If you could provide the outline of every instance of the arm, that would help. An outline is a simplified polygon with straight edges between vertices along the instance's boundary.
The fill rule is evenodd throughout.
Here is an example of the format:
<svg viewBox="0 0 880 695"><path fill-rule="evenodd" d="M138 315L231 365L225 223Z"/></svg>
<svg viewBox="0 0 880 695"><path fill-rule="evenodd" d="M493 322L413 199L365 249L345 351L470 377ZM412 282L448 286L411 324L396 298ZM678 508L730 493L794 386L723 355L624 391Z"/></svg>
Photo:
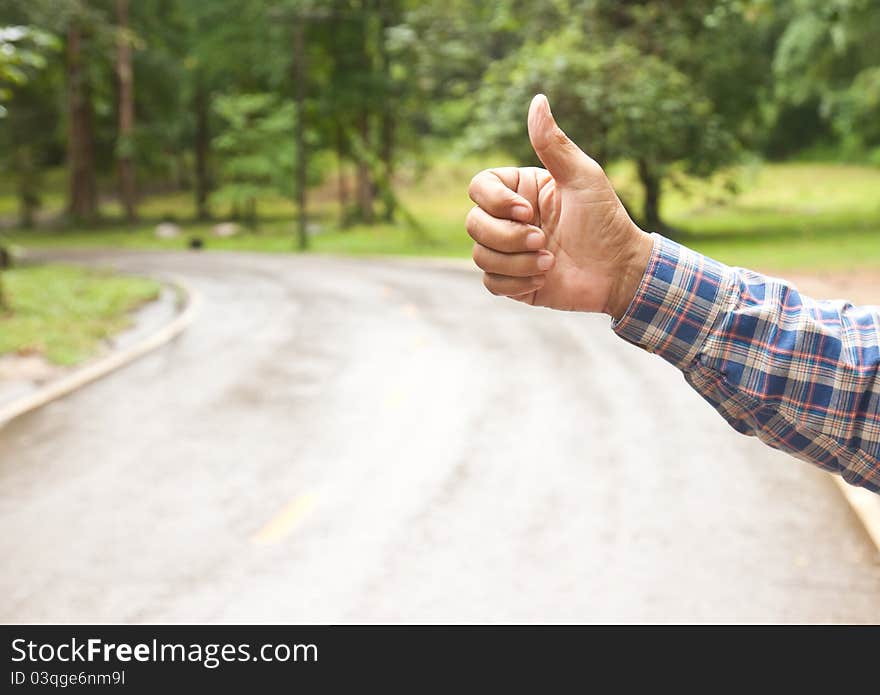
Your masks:
<svg viewBox="0 0 880 695"><path fill-rule="evenodd" d="M555 123L545 97L537 96L530 107L528 122L531 143L546 169L509 167L481 172L471 181L470 194L477 206L469 213L466 225L475 242L473 255L491 292L536 306L610 314L614 331L624 339L658 355L682 370L687 381L737 430L843 476L849 482L880 493L880 309L853 306L842 302L818 302L800 295L792 285L745 270L725 266L655 234L646 234L633 223L600 166L571 142Z"/></svg>
<svg viewBox="0 0 880 695"><path fill-rule="evenodd" d="M657 235L647 267L626 311L612 326L620 337L664 358L682 371L688 383L739 432L756 436L767 444L843 476L849 482L880 493L880 315L876 307L856 307L841 301L816 301L801 295L793 285L745 270L728 267Z"/></svg>

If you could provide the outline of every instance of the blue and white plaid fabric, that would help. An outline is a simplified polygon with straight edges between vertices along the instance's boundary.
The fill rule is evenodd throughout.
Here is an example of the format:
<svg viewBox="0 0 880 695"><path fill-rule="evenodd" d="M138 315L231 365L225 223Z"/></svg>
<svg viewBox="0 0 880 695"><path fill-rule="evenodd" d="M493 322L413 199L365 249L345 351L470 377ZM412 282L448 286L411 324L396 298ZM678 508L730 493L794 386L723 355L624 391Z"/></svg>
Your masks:
<svg viewBox="0 0 880 695"><path fill-rule="evenodd" d="M792 284L739 268L730 268L654 233L654 249L645 274L625 315L612 326L617 335L663 358L683 371L685 378L738 432L759 437L763 442L840 475L850 483L880 493L880 307L852 305L842 301L817 301L801 295Z"/></svg>

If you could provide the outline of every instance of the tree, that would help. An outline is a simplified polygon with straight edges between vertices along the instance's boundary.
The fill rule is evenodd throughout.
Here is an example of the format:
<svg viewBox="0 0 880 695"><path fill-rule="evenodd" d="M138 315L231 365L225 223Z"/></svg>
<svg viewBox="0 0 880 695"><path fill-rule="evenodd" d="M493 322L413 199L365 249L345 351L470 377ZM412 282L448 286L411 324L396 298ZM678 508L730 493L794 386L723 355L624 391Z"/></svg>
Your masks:
<svg viewBox="0 0 880 695"><path fill-rule="evenodd" d="M16 25L12 26L0 26L0 119L8 116L8 104L17 89L26 85L35 73L45 69L48 64L47 55L58 48L57 38L50 33L35 27Z"/></svg>
<svg viewBox="0 0 880 695"><path fill-rule="evenodd" d="M293 37L293 77L295 93L295 117L294 122L296 161L295 190L297 205L297 236L299 249L304 250L308 247L307 224L307 205L306 201L307 171L308 162L306 153L305 134L305 105L307 82L307 62L305 38L307 18L302 16L294 20Z"/></svg>
<svg viewBox="0 0 880 695"><path fill-rule="evenodd" d="M832 3L815 0L794 0L774 58L777 95L783 103L796 106L809 105L818 109L819 113L834 129L847 154L858 156L873 151L873 158L880 164L880 50L877 38L880 33L880 6L870 0L838 0Z"/></svg>
<svg viewBox="0 0 880 695"><path fill-rule="evenodd" d="M118 114L117 159L120 197L124 207L126 219L131 222L136 219L135 171L133 134L134 128L134 92L132 62L131 58L132 38L129 28L129 13L128 0L116 0L117 44L116 70L118 83Z"/></svg>
<svg viewBox="0 0 880 695"><path fill-rule="evenodd" d="M211 194L215 187L216 170L223 165L214 161L213 144L216 140L216 110L211 107L217 96L246 93L280 93L289 84L291 43L288 1L270 2L263 0L176 0L172 12L146 11L151 22L150 41L162 46L167 58L163 64L168 70L178 70L180 81L178 92L180 101L174 114L176 147L179 151L192 153L194 157L194 192L198 218L209 219ZM177 33L168 36L166 14L172 14ZM294 137L292 121L287 136Z"/></svg>
<svg viewBox="0 0 880 695"><path fill-rule="evenodd" d="M320 107L332 125L332 129L321 131L326 143L335 150L338 163L337 193L340 207L340 222L344 226L353 219L368 223L376 221L376 198L382 201L382 218L393 221L398 204L393 188L393 174L402 132L406 131L409 114L404 103L406 70L396 49L402 44L394 38L395 31L405 22L404 4L398 0L335 0L312 25L327 30L316 37L324 39L319 49L326 57L329 68L321 77L326 81ZM354 168L354 205L349 208L350 188L348 178L349 164Z"/></svg>
<svg viewBox="0 0 880 695"><path fill-rule="evenodd" d="M89 41L89 31L78 18L70 22L67 32L67 79L69 187L68 214L75 219L85 221L94 221L98 214L98 196L93 122L94 118L90 80L85 60L85 48L83 44Z"/></svg>
<svg viewBox="0 0 880 695"><path fill-rule="evenodd" d="M356 44L355 54L360 74L357 92L356 121L355 136L357 140L355 151L356 159L356 175L357 195L360 219L367 224L374 223L375 182L373 178L369 154L374 149L371 124L375 91L375 75L373 70L369 27L371 18L367 10L368 0L362 0L359 16L356 16Z"/></svg>
<svg viewBox="0 0 880 695"><path fill-rule="evenodd" d="M65 114L55 120L61 127L52 129L51 146L41 151L41 158L57 163L64 158L68 169L68 198L66 208L68 216L75 219L94 220L98 215L98 169L105 170L114 158L115 126L112 55L115 37L115 26L109 15L110 0L7 0L11 13L29 23L64 39L63 60L54 61L50 73L59 70L64 78L50 85L54 93L47 96L41 108L53 113L55 103L63 103ZM60 156L60 150L66 150L66 158Z"/></svg>
<svg viewBox="0 0 880 695"><path fill-rule="evenodd" d="M48 140L53 133L54 109L46 93L51 92L52 78L49 59L58 49L60 44L53 34L28 26L0 27L0 121L3 125L0 143L10 162L10 169L17 180L17 190L19 201L19 224L23 227L31 227L40 201L40 151L46 148Z"/></svg>
<svg viewBox="0 0 880 695"><path fill-rule="evenodd" d="M641 222L650 229L670 231L661 214L663 184L677 165L691 175L704 176L735 160L741 150L752 143L760 96L768 71L767 50L756 50L768 39L761 15L748 15L743 3L698 1L686 3L647 2L625 3L597 0L590 2L561 3L567 15L577 19L537 32L538 38L523 38L522 44L491 64L483 77L473 116L478 126L471 131L471 142L478 146L504 145L521 156L528 156L523 110L534 92L547 91L559 120L598 160L627 159L634 161L644 194Z"/></svg>
<svg viewBox="0 0 880 695"><path fill-rule="evenodd" d="M602 163L614 159L634 159L645 192L642 222L651 230L667 229L660 216L661 181L671 164L682 160L689 171L701 175L732 159L736 143L721 127L721 121L708 98L700 93L688 77L660 58L644 54L626 43L586 50L587 43L579 30L571 29L538 44L527 44L512 56L493 65L486 75L478 115L482 127L471 135L485 142L501 144L528 162L534 160L525 130L524 107L535 92L548 93L556 116L571 137Z"/></svg>
<svg viewBox="0 0 880 695"><path fill-rule="evenodd" d="M13 98L20 97L35 75L44 70L48 63L46 56L57 48L57 40L49 33L27 26L0 27L0 123L12 120L16 126L20 123L20 110L11 104ZM33 213L39 201L33 184L36 170L33 160L33 153L28 143L6 142L6 146L13 151L13 162L19 174L20 217L27 227L33 222ZM4 290L2 274L0 274L0 309L8 310L8 303ZM0 247L0 271L4 267L9 253Z"/></svg>
<svg viewBox="0 0 880 695"><path fill-rule="evenodd" d="M294 175L298 155L291 132L295 127L296 111L294 103L266 93L221 96L214 101L214 108L221 125L213 144L221 159L221 185L213 195L214 202L231 204L236 209L245 211L245 216L251 226L256 226L258 201L272 194L291 196L294 191Z"/></svg>

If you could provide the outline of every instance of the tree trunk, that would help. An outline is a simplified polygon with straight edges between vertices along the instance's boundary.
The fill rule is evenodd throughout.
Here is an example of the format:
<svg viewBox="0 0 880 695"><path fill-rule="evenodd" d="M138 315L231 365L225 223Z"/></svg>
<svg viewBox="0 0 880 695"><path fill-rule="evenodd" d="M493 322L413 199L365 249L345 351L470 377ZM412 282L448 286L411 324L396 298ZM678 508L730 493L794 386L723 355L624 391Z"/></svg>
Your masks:
<svg viewBox="0 0 880 695"><path fill-rule="evenodd" d="M40 174L34 160L32 148L28 145L21 145L14 147L13 160L18 183L19 215L19 226L23 228L30 228L34 226L36 212L39 206L40 200L39 192Z"/></svg>
<svg viewBox="0 0 880 695"><path fill-rule="evenodd" d="M334 120L335 138L335 148L337 163L337 199L339 211L339 227L344 229L350 224L350 193L348 175L346 165L350 157L350 142L346 131L347 115L340 93L350 71L348 56L350 52L344 49L351 22L344 21L337 12L339 1L332 3L334 9L329 20L329 51L332 62L331 82L332 86L329 90L332 116Z"/></svg>
<svg viewBox="0 0 880 695"><path fill-rule="evenodd" d="M116 66L119 94L117 157L120 195L127 221L132 222L136 219L136 188L133 133L134 129L134 92L130 37L129 36L129 11L128 0L116 0L116 9L118 29L117 42L117 62Z"/></svg>
<svg viewBox="0 0 880 695"><path fill-rule="evenodd" d="M11 267L12 265L12 260L10 252L4 247L0 246L0 312L5 313L11 309L8 299L5 293L3 271Z"/></svg>
<svg viewBox="0 0 880 695"><path fill-rule="evenodd" d="M374 188L368 156L370 145L370 130L369 113L365 104L360 110L358 127L361 138L361 144L362 152L358 155L357 170L357 181L359 214L361 221L371 225L374 221Z"/></svg>
<svg viewBox="0 0 880 695"><path fill-rule="evenodd" d="M362 0L361 5L362 14L358 29L359 34L357 51L361 83L358 96L359 100L356 125L360 139L360 146L357 152L357 163L356 170L359 219L366 224L371 224L375 221L374 204L375 187L372 177L370 158L373 151L371 132L371 112L374 96L370 86L372 81L373 62L370 52L370 28L371 14L374 10L371 0Z"/></svg>
<svg viewBox="0 0 880 695"><path fill-rule="evenodd" d="M395 122L393 113L386 109L382 116L382 138L380 150L380 154L383 164L386 190L383 191L383 197L384 207L383 216L386 222L393 222L396 208L396 199L393 193L393 180L394 168L393 163Z"/></svg>
<svg viewBox="0 0 880 695"><path fill-rule="evenodd" d="M67 53L68 109L68 151L69 187L68 214L75 219L91 222L97 218L98 208L98 198L94 152L93 113L90 88L83 56L83 38L79 27L74 20L68 30Z"/></svg>
<svg viewBox="0 0 880 695"><path fill-rule="evenodd" d="M307 72L305 42L305 17L300 17L295 20L293 43L293 77L295 93L296 116L295 131L296 157L296 194L298 214L297 221L297 232L298 248L303 251L308 247L307 224L307 200L306 195L308 157L305 140L305 101Z"/></svg>
<svg viewBox="0 0 880 695"><path fill-rule="evenodd" d="M190 190L192 183L188 163L184 152L180 149L176 148L174 153L170 155L174 162L174 175L173 190Z"/></svg>
<svg viewBox="0 0 880 695"><path fill-rule="evenodd" d="M639 178L643 186L645 195L643 214L643 223L647 231L662 231L667 229L660 216L661 179L659 175L649 162L643 159L639 159L637 164Z"/></svg>
<svg viewBox="0 0 880 695"><path fill-rule="evenodd" d="M195 199L197 216L201 220L206 220L210 218L210 213L208 205L208 197L210 190L209 166L208 161L209 157L210 141L208 105L208 96L200 77L197 77L193 106L195 119Z"/></svg>
<svg viewBox="0 0 880 695"><path fill-rule="evenodd" d="M338 172L338 187L337 191L339 208L339 220L340 227L344 228L348 226L349 220L349 214L348 210L349 202L349 187L347 174L345 166L348 154L348 148L344 130L341 124L337 123L336 130L336 148Z"/></svg>
<svg viewBox="0 0 880 695"><path fill-rule="evenodd" d="M250 198L246 204L246 223L249 229L253 232L259 231L258 214L257 202L256 198Z"/></svg>
<svg viewBox="0 0 880 695"><path fill-rule="evenodd" d="M394 2L382 3L382 15L380 25L380 34L378 41L382 78L382 87L384 94L381 117L380 141L380 156L382 160L385 180L383 194L384 207L383 216L386 222L394 221L396 199L393 193L393 169L395 122L395 109L390 60L387 47L387 31L392 22L392 14L396 9Z"/></svg>

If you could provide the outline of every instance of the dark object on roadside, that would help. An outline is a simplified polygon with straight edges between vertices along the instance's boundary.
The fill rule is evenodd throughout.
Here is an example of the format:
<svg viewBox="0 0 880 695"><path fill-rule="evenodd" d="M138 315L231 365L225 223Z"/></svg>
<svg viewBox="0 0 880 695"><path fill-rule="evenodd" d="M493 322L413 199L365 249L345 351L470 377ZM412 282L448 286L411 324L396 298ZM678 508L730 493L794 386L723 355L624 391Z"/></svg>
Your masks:
<svg viewBox="0 0 880 695"><path fill-rule="evenodd" d="M4 247L0 247L0 270L4 270L12 267L13 260L11 253Z"/></svg>
<svg viewBox="0 0 880 695"><path fill-rule="evenodd" d="M203 248L204 244L203 240L199 237L194 237L189 240L188 245L190 249L195 250L199 250Z"/></svg>

